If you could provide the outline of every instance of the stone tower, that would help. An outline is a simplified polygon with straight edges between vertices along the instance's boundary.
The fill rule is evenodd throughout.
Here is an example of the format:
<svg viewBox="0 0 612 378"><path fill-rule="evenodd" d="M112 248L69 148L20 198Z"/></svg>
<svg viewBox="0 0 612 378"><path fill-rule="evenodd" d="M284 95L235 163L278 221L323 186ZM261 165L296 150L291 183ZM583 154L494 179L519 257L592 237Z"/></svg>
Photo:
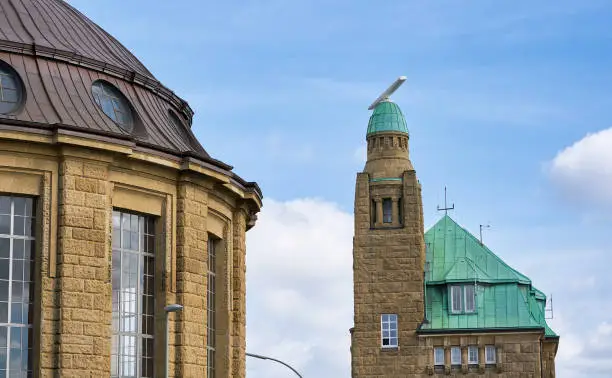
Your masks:
<svg viewBox="0 0 612 378"><path fill-rule="evenodd" d="M424 319L424 273L425 251L421 187L409 157L409 135L405 119L398 105L384 97L375 106L368 125L367 136L367 162L363 172L357 174L355 198L355 231L353 252L354 286L354 327L351 331L352 378L378 377L401 377L425 375L426 358L415 333Z"/></svg>

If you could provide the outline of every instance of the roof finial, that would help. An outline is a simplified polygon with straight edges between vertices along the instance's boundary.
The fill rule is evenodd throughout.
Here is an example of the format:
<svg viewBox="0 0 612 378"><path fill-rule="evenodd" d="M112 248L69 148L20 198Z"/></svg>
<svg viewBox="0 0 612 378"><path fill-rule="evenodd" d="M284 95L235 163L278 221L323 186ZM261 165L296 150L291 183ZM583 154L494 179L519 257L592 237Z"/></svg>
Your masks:
<svg viewBox="0 0 612 378"><path fill-rule="evenodd" d="M379 103L384 101L388 101L390 96L402 85L407 78L405 77L407 76L401 76L393 83L372 103L368 109L369 110L371 110L375 108Z"/></svg>
<svg viewBox="0 0 612 378"><path fill-rule="evenodd" d="M448 207L447 204L447 188L445 185L444 190L444 208L440 208L439 204L436 210L441 211L445 211L445 215L447 215L448 210L453 210L454 208L454 202L451 207Z"/></svg>

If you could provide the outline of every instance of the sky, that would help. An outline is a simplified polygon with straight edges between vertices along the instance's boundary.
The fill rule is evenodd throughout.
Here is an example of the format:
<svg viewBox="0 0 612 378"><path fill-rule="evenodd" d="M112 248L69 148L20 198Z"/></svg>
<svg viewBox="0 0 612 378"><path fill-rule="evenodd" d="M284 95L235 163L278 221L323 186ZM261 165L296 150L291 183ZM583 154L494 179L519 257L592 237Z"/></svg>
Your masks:
<svg viewBox="0 0 612 378"><path fill-rule="evenodd" d="M189 102L195 112L193 131L210 154L234 166L238 174L261 185L265 198L257 226L247 234L247 350L282 359L297 368L305 377L350 377L349 329L352 325L352 216L356 173L363 169L369 104L399 75L407 76L407 81L392 97L405 113L410 132L410 156L422 185L426 229L443 215L435 210L444 203L444 187L448 187L448 202L456 207L449 215L477 236L480 224L492 226L484 230L484 242L510 265L531 278L535 286L553 298L553 318L548 322L561 337L556 363L558 378L612 377L612 302L609 298L612 213L612 33L612 2L593 0L556 2L464 0L408 1L322 0L150 1L138 0L68 1L131 49L159 80ZM278 378L291 376L285 368L267 361L247 360L249 378Z"/></svg>

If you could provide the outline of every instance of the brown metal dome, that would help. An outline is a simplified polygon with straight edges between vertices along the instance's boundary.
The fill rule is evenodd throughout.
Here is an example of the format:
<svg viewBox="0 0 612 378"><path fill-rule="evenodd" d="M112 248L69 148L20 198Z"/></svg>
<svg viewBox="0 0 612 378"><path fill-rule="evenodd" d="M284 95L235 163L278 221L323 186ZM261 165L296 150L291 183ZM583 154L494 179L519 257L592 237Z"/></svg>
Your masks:
<svg viewBox="0 0 612 378"><path fill-rule="evenodd" d="M84 58L104 63L154 79L153 75L145 67L135 56L115 39L77 10L62 0L2 0L0 5L0 40L7 42L15 42L40 48L51 49L55 54L71 56L75 59Z"/></svg>
<svg viewBox="0 0 612 378"><path fill-rule="evenodd" d="M81 13L62 0L0 0L0 69L13 70L23 92L19 97L20 104L11 112L0 113L0 127L27 127L31 129L84 131L87 135L124 140L137 148L169 153L178 157L192 156L226 169L232 168L211 158L190 131L193 113L188 104L159 82L135 56L115 39Z"/></svg>

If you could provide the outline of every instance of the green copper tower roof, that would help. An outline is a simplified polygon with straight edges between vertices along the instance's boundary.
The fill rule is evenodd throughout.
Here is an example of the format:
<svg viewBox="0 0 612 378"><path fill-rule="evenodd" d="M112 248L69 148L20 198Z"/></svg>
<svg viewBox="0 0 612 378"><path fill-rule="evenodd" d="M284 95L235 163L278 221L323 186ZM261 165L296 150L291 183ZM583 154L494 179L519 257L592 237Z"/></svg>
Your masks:
<svg viewBox="0 0 612 378"><path fill-rule="evenodd" d="M387 101L383 101L377 104L370 118L368 125L367 135L380 132L399 132L409 134L405 118L401 110L398 105L388 100Z"/></svg>

